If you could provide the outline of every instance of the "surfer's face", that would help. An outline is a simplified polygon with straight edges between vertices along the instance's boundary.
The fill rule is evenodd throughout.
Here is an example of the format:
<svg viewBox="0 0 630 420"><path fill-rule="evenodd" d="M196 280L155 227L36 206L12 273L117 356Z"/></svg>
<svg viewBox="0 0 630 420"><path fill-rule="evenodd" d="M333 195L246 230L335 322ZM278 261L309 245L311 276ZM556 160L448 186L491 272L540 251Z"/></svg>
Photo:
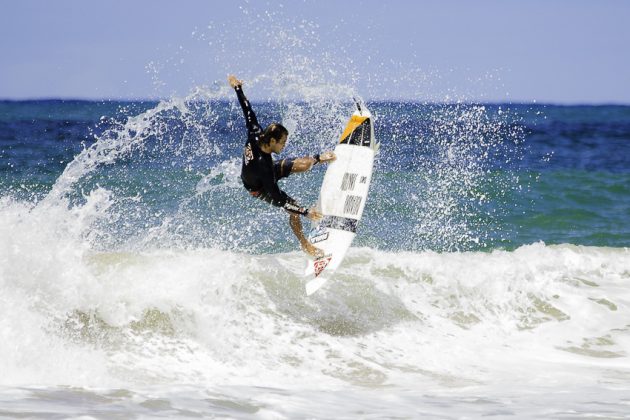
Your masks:
<svg viewBox="0 0 630 420"><path fill-rule="evenodd" d="M284 148L286 144L287 139L287 135L283 135L279 140L273 139L270 141L271 151L277 154L281 152Z"/></svg>

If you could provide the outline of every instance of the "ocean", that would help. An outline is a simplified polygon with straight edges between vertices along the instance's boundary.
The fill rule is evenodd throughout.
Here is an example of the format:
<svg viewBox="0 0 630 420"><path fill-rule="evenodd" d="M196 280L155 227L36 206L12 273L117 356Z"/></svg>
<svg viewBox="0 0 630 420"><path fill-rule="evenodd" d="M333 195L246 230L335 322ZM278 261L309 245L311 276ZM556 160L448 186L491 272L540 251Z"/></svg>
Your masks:
<svg viewBox="0 0 630 420"><path fill-rule="evenodd" d="M335 276L313 296L305 297L302 273L307 261L289 227L287 213L250 197L239 182L240 158L245 140L244 118L232 92L223 86L161 101L86 101L64 100L0 101L0 417L99 418L211 417L216 418L556 418L630 418L630 106L393 102L365 102L375 116L375 133L381 144L365 213L351 250ZM279 120L290 130L289 142L281 157L310 155L333 148L354 105L349 96L311 93L291 99L253 103L262 125ZM322 166L279 182L282 189L306 206L315 203L324 173Z"/></svg>

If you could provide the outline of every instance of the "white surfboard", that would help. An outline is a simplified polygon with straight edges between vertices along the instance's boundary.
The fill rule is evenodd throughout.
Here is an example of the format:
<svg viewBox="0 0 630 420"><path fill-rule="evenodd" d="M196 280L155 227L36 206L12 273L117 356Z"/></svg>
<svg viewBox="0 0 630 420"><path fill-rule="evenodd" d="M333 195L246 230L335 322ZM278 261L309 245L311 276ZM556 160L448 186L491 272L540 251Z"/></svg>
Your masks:
<svg viewBox="0 0 630 420"><path fill-rule="evenodd" d="M337 159L328 166L320 192L319 204L324 218L313 228L308 236L309 241L324 252L324 256L308 262L305 274L307 276L306 293L310 295L320 288L341 264L356 234L356 230L364 210L371 180L374 158L379 146L374 137L373 119L368 109L357 104L357 110L353 113L342 134L339 143L334 150Z"/></svg>

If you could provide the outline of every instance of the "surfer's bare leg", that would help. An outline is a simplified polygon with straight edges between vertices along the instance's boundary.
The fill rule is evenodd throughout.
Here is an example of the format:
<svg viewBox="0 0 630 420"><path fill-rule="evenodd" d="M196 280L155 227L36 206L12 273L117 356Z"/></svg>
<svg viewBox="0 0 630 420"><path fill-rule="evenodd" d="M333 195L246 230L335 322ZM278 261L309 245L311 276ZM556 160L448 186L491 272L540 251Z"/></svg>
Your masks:
<svg viewBox="0 0 630 420"><path fill-rule="evenodd" d="M311 169L315 164L320 163L327 163L335 160L336 157L334 153L330 151L323 153L319 155L297 158L293 160L293 165L291 169L291 173L298 173L307 171Z"/></svg>
<svg viewBox="0 0 630 420"><path fill-rule="evenodd" d="M303 233L302 224L300 219L300 215L291 213L289 222L290 226L293 232L299 241L301 247L303 251L310 255L314 257L319 257L323 256L323 251L316 247L311 244L305 237Z"/></svg>

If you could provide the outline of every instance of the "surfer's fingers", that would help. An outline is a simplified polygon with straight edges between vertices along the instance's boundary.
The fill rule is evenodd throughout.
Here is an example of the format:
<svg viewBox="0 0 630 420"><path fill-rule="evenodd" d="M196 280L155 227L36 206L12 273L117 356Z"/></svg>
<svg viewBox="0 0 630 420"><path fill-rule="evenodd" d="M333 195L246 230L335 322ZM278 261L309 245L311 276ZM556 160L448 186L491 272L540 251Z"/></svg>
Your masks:
<svg viewBox="0 0 630 420"><path fill-rule="evenodd" d="M331 151L327 151L320 155L320 161L326 162L333 161L336 159L336 155Z"/></svg>
<svg viewBox="0 0 630 420"><path fill-rule="evenodd" d="M235 75L230 74L229 76L228 74L228 81L232 88L233 87L241 86L243 82L241 80L237 79Z"/></svg>

